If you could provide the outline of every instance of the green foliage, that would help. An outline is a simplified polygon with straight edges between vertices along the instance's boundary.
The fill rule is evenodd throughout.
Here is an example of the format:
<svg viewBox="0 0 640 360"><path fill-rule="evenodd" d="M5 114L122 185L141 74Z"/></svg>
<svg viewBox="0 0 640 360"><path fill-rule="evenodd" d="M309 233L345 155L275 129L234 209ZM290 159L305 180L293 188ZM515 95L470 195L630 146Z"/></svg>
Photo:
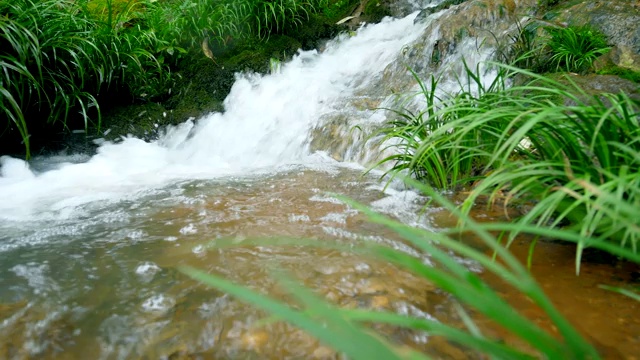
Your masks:
<svg viewBox="0 0 640 360"><path fill-rule="evenodd" d="M519 77L531 79L523 85L508 87L501 85L484 88L477 73L467 68L468 80L479 89L476 96L466 88L441 100L442 104L438 111L431 104L417 117L405 111L398 111L405 118L413 119L415 123L393 121L381 131L387 136L383 140L396 139L398 152L382 160L378 165L393 161L392 168L386 173L394 176L406 168L416 178L441 188L468 184L482 175L462 207L468 211L479 197L484 197L510 205L526 205L532 208L516 222L525 227L530 225L551 229L562 226L579 234L576 264L578 270L583 248L598 247L617 255L624 249L631 249L635 254L640 236L640 219L636 216L640 203L640 105L625 94L603 94L591 96L575 86L566 86L536 74L510 66L494 64L498 69L498 84L504 84L504 79ZM422 88L425 98L432 98L436 90ZM513 231L508 240L512 240L519 231ZM437 175L424 177L424 173Z"/></svg>
<svg viewBox="0 0 640 360"><path fill-rule="evenodd" d="M600 56L606 54L609 50L605 36L599 31L587 26L578 27L574 26L563 27L559 26L549 26L549 21L529 20L524 23L516 22L516 32L509 37L508 45L496 38L500 61L521 68L531 70L538 73L551 72L571 72L584 73L592 70L593 62Z"/></svg>
<svg viewBox="0 0 640 360"><path fill-rule="evenodd" d="M25 147L26 157L30 158L30 129L43 127L43 123L67 125L71 118L81 118L86 130L93 118L96 130L100 128L100 109L98 101L106 92L126 93L128 98L147 101L168 94L175 81L172 69L190 52L196 54L211 41L220 47L233 38L266 38L272 33L290 31L310 15L326 6L326 0L183 0L154 1L147 0L0 0L0 95L0 126L4 127L0 135L20 136Z"/></svg>
<svg viewBox="0 0 640 360"><path fill-rule="evenodd" d="M491 163L493 171L476 187L464 205L468 210L478 196L488 195L492 198L505 195L507 203L532 203L532 208L517 222L551 228L563 226L580 234L581 239L578 243L576 265L578 271L583 249L606 242L622 248L630 248L635 254L640 236L640 220L636 216L640 201L640 108L639 104L624 94L604 94L589 96L577 88L566 88L548 79L534 76L534 81L519 89L513 89L514 96L530 96L514 108L512 119L504 118L502 135L496 144ZM568 98L573 105L557 105L550 101L555 97ZM538 87L536 97L530 97L534 87Z"/></svg>
<svg viewBox="0 0 640 360"><path fill-rule="evenodd" d="M4 16L0 17L0 62L2 69L0 76L0 91L3 95L0 102L0 114L10 122L3 126L17 128L22 138L29 156L29 128L24 110L33 106L48 114L48 122L64 121L75 106L80 106L82 112L86 114L90 107L96 106L95 97L86 90L92 78L98 79L102 75L95 65L97 51L87 36L91 31L91 24L85 17L75 16L80 10L76 3L65 1L42 1L18 0L13 2L3 1L0 5L0 11Z"/></svg>
<svg viewBox="0 0 640 360"><path fill-rule="evenodd" d="M265 310L309 332L326 344L354 359L384 358L389 359L423 359L425 355L403 349L373 334L363 324L386 324L416 331L424 331L434 336L443 336L455 343L490 357L514 359L550 358L598 359L598 354L559 313L525 268L499 242L491 233L497 229L512 230L512 224L479 224L466 216L440 194L429 187L415 183L411 183L430 196L435 202L449 210L465 224L465 229L472 232L496 253L497 260L482 252L455 239L459 236L457 229L435 233L411 227L389 219L354 201L341 197L339 199L367 216L371 222L383 225L401 236L405 241L424 254L429 254L432 264L426 264L420 259L377 243L363 242L354 246L309 240L289 239L248 240L218 239L209 246L219 251L226 247L253 246L315 246L350 252L388 262L428 280L454 297L470 309L492 320L527 344L526 350L505 345L485 336L472 323L467 325L468 331L435 320L411 317L390 312L370 311L338 308L329 304L282 273L274 273L294 301L288 305L213 275L190 268L182 268L183 272L196 279ZM552 336L538 327L534 321L523 316L506 302L478 276L463 266L454 256L459 256L476 261L487 271L502 279L520 292L543 310L557 329L559 337ZM557 230L549 231L556 234L561 232Z"/></svg>
<svg viewBox="0 0 640 360"><path fill-rule="evenodd" d="M562 1L560 0L538 0L538 4L539 6L544 8L551 7L557 5Z"/></svg>
<svg viewBox="0 0 640 360"><path fill-rule="evenodd" d="M283 33L297 27L313 13L317 13L326 6L327 0L220 0L216 1L194 0L184 0L165 3L155 3L145 12L145 19L149 27L161 33L163 38L171 42L173 46L184 47L199 47L204 38L214 40L219 44L224 44L233 39L243 39L256 37L263 39L274 33Z"/></svg>
<svg viewBox="0 0 640 360"><path fill-rule="evenodd" d="M539 71L545 66L543 62L546 56L544 46L540 46L540 40L537 35L539 30L539 24L535 21L528 21L524 22L516 21L516 32L509 36L509 44L502 47L499 51L501 61L505 63L513 65L517 67ZM502 42L497 41L498 45Z"/></svg>
<svg viewBox="0 0 640 360"><path fill-rule="evenodd" d="M322 11L325 16L333 21L338 21L342 17L349 14L347 13L355 8L360 1L354 0L327 0L326 5L322 9Z"/></svg>
<svg viewBox="0 0 640 360"><path fill-rule="evenodd" d="M390 166L383 176L406 173L439 189L455 189L470 184L485 170L495 143L496 133L487 132L480 128L459 129L457 125L460 120L470 117L479 117L502 102L510 100L503 96L506 87L503 72L499 72L494 81L487 85L482 82L480 68L473 70L466 67L465 79L459 79L460 91L456 93L437 96L439 80L433 77L428 87L413 73L422 90L419 95L424 97L426 105L420 112L414 113L406 108L390 109L397 116L370 137L386 145L382 151L394 150L392 154L379 161L373 168L381 166ZM483 121L487 127L493 126L494 120L487 116ZM454 138L453 133L459 135Z"/></svg>
<svg viewBox="0 0 640 360"><path fill-rule="evenodd" d="M154 32L130 23L137 12L133 3L119 10L119 14L92 18L86 2L59 0L18 0L0 2L0 11L6 16L0 17L0 63L2 67L0 78L0 90L4 95L0 104L0 119L7 119L6 128L16 127L25 144L26 156L29 157L29 127L42 125L34 123L42 113L48 123L61 122L65 127L68 120L78 111L87 129L93 111L97 119L96 128L101 127L97 96L108 88L126 88L134 96L153 96L163 91L169 80L169 72L158 52L165 42L155 36Z"/></svg>
<svg viewBox="0 0 640 360"><path fill-rule="evenodd" d="M550 67L556 71L563 70L569 72L576 72L580 73L590 69L594 61L597 57L606 53L611 49L607 45L603 34L587 26L577 27L570 26L565 28L546 27L546 29L550 35L550 39L547 44L550 49L550 54L549 63Z"/></svg>

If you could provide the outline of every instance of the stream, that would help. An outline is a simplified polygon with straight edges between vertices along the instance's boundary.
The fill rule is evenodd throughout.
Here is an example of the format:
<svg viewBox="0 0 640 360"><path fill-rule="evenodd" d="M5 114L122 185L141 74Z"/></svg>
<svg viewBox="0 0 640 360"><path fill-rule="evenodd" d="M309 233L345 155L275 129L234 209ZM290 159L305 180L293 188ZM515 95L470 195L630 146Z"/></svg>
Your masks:
<svg viewBox="0 0 640 360"><path fill-rule="evenodd" d="M365 217L331 196L340 193L406 223L435 231L452 223L444 211L433 206L422 211L427 199L394 183L387 188L377 172L362 175L378 149L365 147L352 127L372 128L386 119L384 112L372 109L392 102L379 83L388 79L389 66L423 35L424 23L414 23L415 13L401 19L388 19L331 40L323 51L301 52L272 75L239 74L222 113L214 113L167 130L157 141L147 142L129 137L117 143L102 143L96 155L62 155L25 161L1 156L0 160L0 359L339 359L343 357L307 334L282 322L255 323L269 316L225 294L202 285L179 272L177 267L186 265L216 273L238 283L282 297L270 269L276 267L293 273L302 283L338 305L368 309L382 309L461 325L455 300L426 281L388 264L340 251L306 247L282 248L265 246L206 250L205 245L220 238L236 239L282 237L349 243L359 240L379 242L414 255L429 263L428 255L418 253L387 229L367 222ZM628 283L631 270L594 262L583 264L581 277L574 276L572 247L545 242L537 247L533 273L564 314L608 358L632 358L640 352L639 304L597 287ZM390 327L375 328L388 338L441 359L479 359L484 357L429 334ZM552 332L551 325L528 303L495 279L488 278L506 298ZM465 53L472 65L489 57L489 51L471 51L476 42L462 43L448 62ZM492 324L478 320L478 324L488 333L508 343L519 344ZM474 217L487 220L502 219L502 212L484 208L475 210ZM515 243L513 252L524 259L528 248L526 238ZM473 272L483 272L477 264L460 259ZM426 21L437 21L437 14Z"/></svg>

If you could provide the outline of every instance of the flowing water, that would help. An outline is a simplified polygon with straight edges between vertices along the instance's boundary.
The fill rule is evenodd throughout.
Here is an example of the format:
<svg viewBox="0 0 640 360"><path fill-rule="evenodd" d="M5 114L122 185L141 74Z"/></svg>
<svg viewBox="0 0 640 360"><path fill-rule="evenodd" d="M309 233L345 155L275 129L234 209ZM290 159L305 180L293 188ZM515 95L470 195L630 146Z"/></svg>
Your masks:
<svg viewBox="0 0 640 360"><path fill-rule="evenodd" d="M40 158L28 164L13 158L0 157L0 358L15 359L101 359L336 358L340 356L297 329L280 322L254 323L268 316L218 291L205 287L179 273L178 266L188 265L218 274L237 282L282 296L271 275L274 267L292 272L305 285L343 306L386 310L458 323L453 300L429 283L392 266L340 251L305 247L281 248L262 246L206 251L205 244L220 238L242 239L281 236L321 241L334 240L348 244L357 239L383 243L430 261L427 255L418 254L385 229L368 223L363 216L329 195L335 193L345 195L410 224L428 229L446 225L446 217L436 207L420 212L425 200L414 192L384 186L374 174L364 176L361 164L377 150L363 150L361 139L348 130L355 125L374 126L384 120L384 114L361 104L380 105L389 100L379 89L388 69L422 34L424 23L414 24L414 15L361 28L355 36L340 36L321 51L302 52L271 76L240 74L221 112L167 130L157 141L149 143L130 137L117 144L104 143L93 158L81 155ZM638 353L640 328L634 303L596 288L596 283L621 284L629 271L608 269L606 273L587 263L578 279L562 266L567 260L557 261L560 271L540 271L540 280L559 304L578 298L568 316L610 356ZM478 357L444 340L422 333L383 327L378 330L392 339L440 358L464 359ZM476 216L492 219L500 215L483 211ZM482 271L476 264L466 263L471 271ZM476 51L476 62L489 53ZM517 295L500 289L517 303ZM504 336L486 323L487 331ZM474 57L462 44L459 51ZM541 269L557 266L547 262ZM520 304L525 311L536 311ZM588 313L590 317L571 315Z"/></svg>

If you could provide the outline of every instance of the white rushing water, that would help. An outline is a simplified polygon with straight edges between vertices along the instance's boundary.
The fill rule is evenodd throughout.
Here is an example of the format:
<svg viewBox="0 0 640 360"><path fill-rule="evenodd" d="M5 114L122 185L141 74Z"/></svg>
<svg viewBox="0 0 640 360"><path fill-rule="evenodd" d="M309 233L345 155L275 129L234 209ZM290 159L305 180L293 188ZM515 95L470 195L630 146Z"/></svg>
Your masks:
<svg viewBox="0 0 640 360"><path fill-rule="evenodd" d="M148 143L136 138L128 138L117 144L107 143L102 145L95 156L83 163L61 163L54 169L38 173L31 170L24 161L6 157L0 158L0 219L19 221L45 217L65 217L76 206L94 201L117 198L146 188L163 185L172 180L192 178L207 178L248 172L284 164L310 161L308 146L309 130L315 126L323 114L334 111L339 99L349 96L380 76L385 67L397 57L403 47L421 34L413 23L414 15L396 20L389 19L377 24L361 28L355 36L344 35L333 41L320 53L313 51L301 52L277 73L263 76L252 74L240 75L226 100L224 113L212 113L194 122L189 121L168 131L156 141Z"/></svg>
<svg viewBox="0 0 640 360"><path fill-rule="evenodd" d="M363 287L363 295L379 292L379 284L389 283L396 293L399 276L384 267L369 265L342 252L327 253L313 249L273 250L267 248L208 251L202 242L220 238L245 238L277 236L330 239L350 242L357 239L384 244L429 262L428 255L419 253L374 224L365 224L359 214L328 193L342 194L414 226L429 228L428 211L421 211L426 200L414 192L385 186L375 175L361 176L361 167L347 162L367 163L366 154L379 154L379 148L370 148L352 128L376 128L387 114L370 110L377 106L395 106L391 88L409 92L416 83L406 68L411 53L413 65L431 62L428 55L440 35L435 13L427 23L414 24L416 13L401 19L387 19L331 41L322 51L303 51L271 75L240 74L225 102L225 110L169 129L157 141L147 142L134 138L100 145L96 155L51 156L29 162L0 156L0 309L12 316L5 318L0 310L0 340L0 358L4 358L7 342L30 358L46 358L46 354L72 353L69 358L84 358L89 350L96 359L171 358L173 353L217 351L215 358L241 358L240 328L251 328L258 315L229 297L190 286L176 270L176 264L207 268L242 284L246 279L267 286L271 280L263 271L273 261L316 282L319 273L330 277L327 288L336 289L349 301L360 297L352 290L372 280L371 288ZM437 71L459 74L463 55L471 66L491 55L489 51L478 51L475 39L464 39L446 57ZM411 279L406 292L401 288L390 301L399 304L394 310L424 317L430 315L411 302L426 300L423 286ZM330 140L344 141L332 157L312 151L319 128ZM273 340L287 337L286 344L304 357L314 352L284 333ZM435 0L405 0L409 4L438 4ZM425 64L420 76L428 76L434 70ZM332 151L334 143L314 149ZM418 103L404 102L418 109L423 105ZM454 75L448 82L459 87Z"/></svg>

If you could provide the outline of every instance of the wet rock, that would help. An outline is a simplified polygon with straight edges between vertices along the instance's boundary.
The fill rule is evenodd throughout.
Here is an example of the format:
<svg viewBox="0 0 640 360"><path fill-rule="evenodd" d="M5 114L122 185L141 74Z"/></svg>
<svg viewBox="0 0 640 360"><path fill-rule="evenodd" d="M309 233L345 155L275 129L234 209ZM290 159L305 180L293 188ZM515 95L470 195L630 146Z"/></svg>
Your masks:
<svg viewBox="0 0 640 360"><path fill-rule="evenodd" d="M382 122L376 116L382 119L394 115L380 110L374 113L366 110L376 107L389 108L399 108L406 107L411 110L415 110L412 106L419 103L416 80L408 68L415 72L422 80L428 80L431 74L449 73L452 79L463 70L463 59L466 59L471 68L475 67L477 59L490 58L496 54L496 38L508 39L505 35L515 30L514 23L522 15L527 13L537 5L537 0L470 0L463 2L448 2L449 8L431 16L421 23L424 28L420 37L406 46L394 61L384 70L379 79L359 92L357 97L345 100L344 108L348 110L335 114L328 114L323 126L312 130L312 140L310 146L312 151L323 150L336 160L355 161L366 164L374 164L385 156L376 141L369 141L369 136L377 130Z"/></svg>
<svg viewBox="0 0 640 360"><path fill-rule="evenodd" d="M631 47L624 45L619 45L612 48L609 53L604 56L605 64L609 61L613 64L619 67L631 70L631 71L640 72L640 53L634 51Z"/></svg>
<svg viewBox="0 0 640 360"><path fill-rule="evenodd" d="M443 359L458 360L472 359L476 356L470 356L469 353L462 348L442 337L439 336L430 338L430 343L433 345L435 354L439 355L439 358Z"/></svg>
<svg viewBox="0 0 640 360"><path fill-rule="evenodd" d="M468 0L446 0L435 6L432 6L425 8L419 12L414 21L416 23L423 21L430 15L448 8L452 6L461 4Z"/></svg>
<svg viewBox="0 0 640 360"><path fill-rule="evenodd" d="M536 4L536 0L525 0L516 2L512 0L475 0L452 6L448 10L432 15L424 23L424 36L406 47L401 60L390 65L385 71L381 82L386 94L405 92L415 85L415 78L405 70L408 66L424 80L442 68L447 68L456 73L462 66L462 57L472 62L472 49L480 52L496 45L496 39L511 31L516 20ZM460 46L466 46L463 52ZM476 64L470 63L472 67Z"/></svg>
<svg viewBox="0 0 640 360"><path fill-rule="evenodd" d="M633 99L640 101L640 88L637 83L612 75L602 75L590 74L586 75L568 74L549 74L551 78L567 85L574 83L583 90L588 97L596 96L603 93L610 93L615 94L623 92L630 96ZM584 98L581 100L588 102L590 98ZM584 95L576 94L579 96L584 97Z"/></svg>
<svg viewBox="0 0 640 360"><path fill-rule="evenodd" d="M640 13L640 7L637 1L620 0L596 1L587 0L580 3L559 9L557 18L553 21L565 22L569 24L578 26L588 24L601 31L605 34L610 44L616 46L620 49L625 49L636 54L640 54Z"/></svg>
<svg viewBox="0 0 640 360"><path fill-rule="evenodd" d="M269 334L264 330L254 329L256 330L251 330L247 332L242 335L241 340L243 347L250 349L260 348L265 346L269 340Z"/></svg>
<svg viewBox="0 0 640 360"><path fill-rule="evenodd" d="M67 314L57 313L35 308L25 302L25 301L9 304L0 304L0 351L0 359L65 359L69 358L63 351L73 343L73 338L78 334L74 324Z"/></svg>

